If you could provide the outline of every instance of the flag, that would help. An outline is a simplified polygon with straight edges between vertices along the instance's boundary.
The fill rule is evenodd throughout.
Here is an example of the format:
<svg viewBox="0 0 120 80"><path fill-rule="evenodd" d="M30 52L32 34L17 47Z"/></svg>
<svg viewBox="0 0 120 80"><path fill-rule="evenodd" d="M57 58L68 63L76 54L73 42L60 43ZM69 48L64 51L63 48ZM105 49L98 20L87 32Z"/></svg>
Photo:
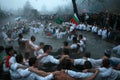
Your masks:
<svg viewBox="0 0 120 80"><path fill-rule="evenodd" d="M78 25L80 22L75 12L74 15L70 21L76 25Z"/></svg>
<svg viewBox="0 0 120 80"><path fill-rule="evenodd" d="M58 24L62 24L63 21L60 17L56 19L56 23Z"/></svg>

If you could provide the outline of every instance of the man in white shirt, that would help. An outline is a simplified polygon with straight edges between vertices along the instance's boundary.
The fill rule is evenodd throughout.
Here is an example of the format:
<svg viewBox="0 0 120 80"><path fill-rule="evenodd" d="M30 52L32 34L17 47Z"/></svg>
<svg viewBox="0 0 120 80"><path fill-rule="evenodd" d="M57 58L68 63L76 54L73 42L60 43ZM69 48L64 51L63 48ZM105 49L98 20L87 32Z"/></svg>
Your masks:
<svg viewBox="0 0 120 80"><path fill-rule="evenodd" d="M84 35L79 35L78 38L79 43L78 43L80 47L80 52L83 52L85 48L86 39L87 38L82 36Z"/></svg>
<svg viewBox="0 0 120 80"><path fill-rule="evenodd" d="M107 80L105 79L110 80L116 80L118 76L119 74L120 76L119 72L116 71L111 68L113 67L110 67L110 63L109 59L104 59L102 62L102 67L98 68L99 69L99 73L96 79L97 80Z"/></svg>
<svg viewBox="0 0 120 80"><path fill-rule="evenodd" d="M90 52L86 52L83 58L77 59L72 59L74 60L71 59L74 65L84 65L85 60L86 61L90 61L91 62L93 67L96 68L94 67L99 67L102 62L102 59L96 59L98 60L90 58L91 54Z"/></svg>
<svg viewBox="0 0 120 80"><path fill-rule="evenodd" d="M105 27L102 31L102 38L103 40L107 38L107 29Z"/></svg>
<svg viewBox="0 0 120 80"><path fill-rule="evenodd" d="M44 64L46 63L50 63L48 62L55 64L57 64L57 66L64 57L69 57L65 55L64 55L59 59L54 58L54 56L48 54L51 52L52 48L52 46L50 45L45 45L43 49L44 49L44 55L43 53L41 59L40 57L40 62Z"/></svg>
<svg viewBox="0 0 120 80"><path fill-rule="evenodd" d="M24 65L21 64L23 63L23 59L22 55L17 55L16 58L16 63L14 64L12 64L11 68L14 72L11 74L13 78L13 80L51 80L53 78L53 74L52 73L50 74L43 71L41 71L39 70L39 73L40 74L37 74L33 72L31 72L32 70L35 71L33 70L38 70L38 69L34 67L38 66L37 65L37 59L35 58L30 58L29 63L31 67L29 70L29 68L25 68L21 67L23 68L19 67ZM31 71L29 71L30 69Z"/></svg>
<svg viewBox="0 0 120 80"><path fill-rule="evenodd" d="M49 73L39 70L37 70L39 69L35 67L38 65L38 61L37 58L33 57L29 59L29 63L30 67L29 69L32 73L33 71L32 76L34 76L36 78L32 80L50 80L54 78L54 73Z"/></svg>
<svg viewBox="0 0 120 80"><path fill-rule="evenodd" d="M91 27L93 27L91 25L87 24L86 29L86 31L91 31Z"/></svg>
<svg viewBox="0 0 120 80"><path fill-rule="evenodd" d="M8 46L10 41L12 40L8 37L7 32L3 31L2 30L1 35L3 39L4 45L7 46Z"/></svg>
<svg viewBox="0 0 120 80"><path fill-rule="evenodd" d="M97 73L98 75L98 70L94 70L96 69L92 70L91 68L91 72L77 72L72 70L66 70L65 72L72 77L77 78L79 78L85 80L83 79L88 78L94 75L94 74L93 72L92 74L92 71L95 72L96 75Z"/></svg>
<svg viewBox="0 0 120 80"><path fill-rule="evenodd" d="M82 79L85 80L83 79L88 80L86 79L90 80L88 79L93 80L98 73L99 72L98 69L92 69L92 65L91 62L87 61L85 61L84 66L85 70L82 71L84 72L78 72L71 70L65 70L66 73L72 77L79 79Z"/></svg>
<svg viewBox="0 0 120 80"><path fill-rule="evenodd" d="M72 42L74 43L71 44L70 49L77 49L78 46L77 41L77 37L73 37Z"/></svg>
<svg viewBox="0 0 120 80"><path fill-rule="evenodd" d="M51 53L52 47L51 45L45 45L43 49L44 49L44 54L42 55L46 54L47 55L43 57L39 60L41 61L39 62L46 63L50 62L54 64L59 64L59 60L55 58L51 55L49 55L50 51Z"/></svg>
<svg viewBox="0 0 120 80"><path fill-rule="evenodd" d="M28 68L26 66L22 65L23 61L23 59L22 55L17 55L15 58L16 62L11 64L10 68L10 72L12 80L24 80L24 77L28 77L26 76L30 75L30 71L29 73L26 68Z"/></svg>
<svg viewBox="0 0 120 80"><path fill-rule="evenodd" d="M43 53L44 55L44 49L43 51L44 45L43 41L42 43L41 41L38 48L34 53L34 54L38 59L41 55L42 56Z"/></svg>
<svg viewBox="0 0 120 80"><path fill-rule="evenodd" d="M104 58L107 59L109 59L112 67L115 68L119 68L120 62L120 58L114 57L111 56L111 51L109 50L105 50L104 54Z"/></svg>
<svg viewBox="0 0 120 80"><path fill-rule="evenodd" d="M97 34L101 39L102 34L102 30L103 29L99 28Z"/></svg>
<svg viewBox="0 0 120 80"><path fill-rule="evenodd" d="M15 63L16 63L15 57L15 53L13 48L14 47L10 46L6 49L6 53L8 54L9 59L6 59L6 62L4 68L3 66L4 70L10 70L10 66Z"/></svg>
<svg viewBox="0 0 120 80"><path fill-rule="evenodd" d="M113 50L114 52L120 56L120 45L116 46L113 48Z"/></svg>

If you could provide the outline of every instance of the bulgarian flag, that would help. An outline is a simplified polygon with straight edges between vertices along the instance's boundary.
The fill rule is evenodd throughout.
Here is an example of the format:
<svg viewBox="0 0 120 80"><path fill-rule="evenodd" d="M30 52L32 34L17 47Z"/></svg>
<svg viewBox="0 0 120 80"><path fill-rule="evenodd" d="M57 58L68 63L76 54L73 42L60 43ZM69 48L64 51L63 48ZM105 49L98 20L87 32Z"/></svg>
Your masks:
<svg viewBox="0 0 120 80"><path fill-rule="evenodd" d="M78 25L80 22L75 12L74 15L70 21L76 25Z"/></svg>

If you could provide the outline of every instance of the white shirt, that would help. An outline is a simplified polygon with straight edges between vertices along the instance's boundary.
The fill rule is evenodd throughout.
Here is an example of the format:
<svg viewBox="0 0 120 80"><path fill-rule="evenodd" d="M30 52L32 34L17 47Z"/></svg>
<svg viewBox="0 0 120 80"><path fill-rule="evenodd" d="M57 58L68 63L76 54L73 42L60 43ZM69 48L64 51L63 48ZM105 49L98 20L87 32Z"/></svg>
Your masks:
<svg viewBox="0 0 120 80"><path fill-rule="evenodd" d="M42 50L41 48L38 52L39 54L43 54L44 52L43 48Z"/></svg>
<svg viewBox="0 0 120 80"><path fill-rule="evenodd" d="M72 25L70 28L70 32L71 32L75 29L74 28Z"/></svg>
<svg viewBox="0 0 120 80"><path fill-rule="evenodd" d="M88 61L90 61L93 67L99 67L102 62L102 59L97 59L97 60L90 58L87 59L87 60L82 58L80 59L74 59L74 65L84 65L84 62L88 60Z"/></svg>
<svg viewBox="0 0 120 80"><path fill-rule="evenodd" d="M2 36L4 40L8 38L8 34L7 36L6 32L3 31L2 34Z"/></svg>
<svg viewBox="0 0 120 80"><path fill-rule="evenodd" d="M74 39L72 38L76 36L72 35L67 37L69 38L66 40L71 41Z"/></svg>
<svg viewBox="0 0 120 80"><path fill-rule="evenodd" d="M102 29L99 29L98 31L98 35L102 35Z"/></svg>
<svg viewBox="0 0 120 80"><path fill-rule="evenodd" d="M82 24L79 24L79 29L82 30L83 28Z"/></svg>
<svg viewBox="0 0 120 80"><path fill-rule="evenodd" d="M95 26L94 31L96 34L97 32L97 26Z"/></svg>
<svg viewBox="0 0 120 80"><path fill-rule="evenodd" d="M22 64L16 63L13 64L11 64L10 70L11 78L14 80L24 80L24 77L26 77L30 75L30 71L29 73L28 69L23 70L25 69L19 69L21 68L17 69L18 66L22 66Z"/></svg>
<svg viewBox="0 0 120 80"><path fill-rule="evenodd" d="M26 69L20 69L22 68L17 69L17 66L23 66L21 64L17 63L15 63L12 67L13 70L14 68L14 72L11 73L12 77L15 77L12 79L19 80L49 80L53 79L53 74L50 74L44 77L31 72L30 72L28 68Z"/></svg>
<svg viewBox="0 0 120 80"><path fill-rule="evenodd" d="M110 61L111 60L115 62L120 63L120 58L114 57L110 57Z"/></svg>
<svg viewBox="0 0 120 80"><path fill-rule="evenodd" d="M21 68L17 69L18 74L22 77L21 80L30 80L30 77L31 73L28 68L24 70L25 69L19 69Z"/></svg>
<svg viewBox="0 0 120 80"><path fill-rule="evenodd" d="M11 35L12 40L13 39L16 39L17 37L16 31L13 31Z"/></svg>
<svg viewBox="0 0 120 80"><path fill-rule="evenodd" d="M92 26L91 25L87 25L87 26L86 30L89 31L90 31Z"/></svg>
<svg viewBox="0 0 120 80"><path fill-rule="evenodd" d="M87 60L83 59L74 59L74 65L84 65L84 62Z"/></svg>
<svg viewBox="0 0 120 80"><path fill-rule="evenodd" d="M119 75L118 72L115 72L117 71L112 69L112 72L109 78L107 79L110 80L116 80ZM119 72L120 74L120 71Z"/></svg>
<svg viewBox="0 0 120 80"><path fill-rule="evenodd" d="M91 62L93 67L95 68L100 66L102 62L102 59L96 59L88 58L89 59L87 60Z"/></svg>
<svg viewBox="0 0 120 80"><path fill-rule="evenodd" d="M9 63L13 63L12 64L16 63L16 61L15 56L12 56L9 61Z"/></svg>
<svg viewBox="0 0 120 80"><path fill-rule="evenodd" d="M83 30L86 30L86 25L83 24Z"/></svg>
<svg viewBox="0 0 120 80"><path fill-rule="evenodd" d="M30 40L29 39L29 44L35 48L38 48L38 45L36 45Z"/></svg>
<svg viewBox="0 0 120 80"><path fill-rule="evenodd" d="M77 44L73 44L69 47L72 49L76 49L77 48Z"/></svg>
<svg viewBox="0 0 120 80"><path fill-rule="evenodd" d="M44 55L44 53L43 49L38 50L40 51L36 51L34 52L35 56L41 56L43 53Z"/></svg>
<svg viewBox="0 0 120 80"><path fill-rule="evenodd" d="M115 72L112 68L108 68L102 67L103 68L98 68L99 70L99 74L97 75L103 79L101 80L106 80L106 79L110 80L114 80L118 77L118 73Z"/></svg>
<svg viewBox="0 0 120 80"><path fill-rule="evenodd" d="M82 40L80 40L78 44L81 46L79 47L85 47L84 41Z"/></svg>
<svg viewBox="0 0 120 80"><path fill-rule="evenodd" d="M51 55L49 55L44 57L40 60L42 63L46 63L50 62L55 64L59 64L59 60L55 58Z"/></svg>
<svg viewBox="0 0 120 80"><path fill-rule="evenodd" d="M92 32L94 32L95 26L92 27Z"/></svg>
<svg viewBox="0 0 120 80"><path fill-rule="evenodd" d="M103 68L98 68L100 72L99 73L100 76L102 77L106 77L110 76L111 72L112 72L112 68L108 68L102 67Z"/></svg>
<svg viewBox="0 0 120 80"><path fill-rule="evenodd" d="M102 32L102 34L103 36L107 36L107 30L105 28Z"/></svg>
<svg viewBox="0 0 120 80"><path fill-rule="evenodd" d="M76 72L72 70L66 70L65 72L72 77L77 78L87 78L93 75L93 73L89 72L84 73L82 72Z"/></svg>
<svg viewBox="0 0 120 80"><path fill-rule="evenodd" d="M29 39L22 38L21 40L23 41L27 41Z"/></svg>
<svg viewBox="0 0 120 80"><path fill-rule="evenodd" d="M80 25L82 26L82 30L85 30L86 28L85 24Z"/></svg>
<svg viewBox="0 0 120 80"><path fill-rule="evenodd" d="M115 47L114 46L113 51L118 51L116 53L120 55L120 45L119 45Z"/></svg>

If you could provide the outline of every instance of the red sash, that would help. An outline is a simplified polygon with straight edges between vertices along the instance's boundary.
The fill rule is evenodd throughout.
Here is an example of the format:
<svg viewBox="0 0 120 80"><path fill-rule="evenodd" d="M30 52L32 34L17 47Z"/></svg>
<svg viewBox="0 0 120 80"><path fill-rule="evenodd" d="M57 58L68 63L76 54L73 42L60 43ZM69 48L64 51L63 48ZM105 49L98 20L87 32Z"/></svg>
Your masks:
<svg viewBox="0 0 120 80"><path fill-rule="evenodd" d="M10 66L9 61L11 57L11 56L8 55L6 59L6 67L9 67Z"/></svg>

